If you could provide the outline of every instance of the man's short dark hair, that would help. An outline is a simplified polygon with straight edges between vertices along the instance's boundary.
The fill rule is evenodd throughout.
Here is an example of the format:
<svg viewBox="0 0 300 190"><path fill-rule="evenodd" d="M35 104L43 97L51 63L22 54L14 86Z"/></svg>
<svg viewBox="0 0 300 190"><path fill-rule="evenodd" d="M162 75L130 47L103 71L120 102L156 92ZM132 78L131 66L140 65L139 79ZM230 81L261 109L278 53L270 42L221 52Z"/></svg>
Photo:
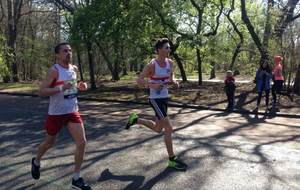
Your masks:
<svg viewBox="0 0 300 190"><path fill-rule="evenodd" d="M59 52L61 48L61 46L67 45L71 45L67 42L63 42L58 44L55 46L55 54L59 54Z"/></svg>
<svg viewBox="0 0 300 190"><path fill-rule="evenodd" d="M158 39L155 45L155 49L157 52L159 48L160 50L162 48L164 44L169 43L169 42L168 38L160 38L162 39Z"/></svg>

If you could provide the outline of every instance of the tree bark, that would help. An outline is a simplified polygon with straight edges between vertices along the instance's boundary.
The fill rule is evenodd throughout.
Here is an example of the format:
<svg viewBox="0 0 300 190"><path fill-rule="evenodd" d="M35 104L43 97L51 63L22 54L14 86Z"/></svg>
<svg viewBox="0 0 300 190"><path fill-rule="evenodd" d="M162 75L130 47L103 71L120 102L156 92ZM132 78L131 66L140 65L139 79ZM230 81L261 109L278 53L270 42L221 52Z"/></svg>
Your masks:
<svg viewBox="0 0 300 190"><path fill-rule="evenodd" d="M94 62L93 55L92 44L88 39L86 42L86 46L88 55L89 65L89 71L90 79L91 89L96 89L96 86L94 72Z"/></svg>
<svg viewBox="0 0 300 190"><path fill-rule="evenodd" d="M114 55L115 53L114 58L115 56L114 61L114 65L113 69L112 78L113 81L117 81L120 80L119 74L120 70L120 58L119 45L120 47L119 41L118 34L117 34L114 39L113 45L114 51Z"/></svg>
<svg viewBox="0 0 300 190"><path fill-rule="evenodd" d="M264 62L269 60L268 51L269 50L265 49L259 38L259 37L255 31L253 26L247 14L245 3L245 0L241 0L241 15L242 19L246 26L255 44L259 51L261 56L260 63L261 65Z"/></svg>
<svg viewBox="0 0 300 190"><path fill-rule="evenodd" d="M29 19L29 23L31 31L31 54L35 53L34 52L36 36L36 32L35 27L37 26L33 26L31 16ZM38 75L37 77L37 70L35 61L31 61L33 62L29 63L29 76L31 80L33 80L37 79Z"/></svg>
<svg viewBox="0 0 300 190"><path fill-rule="evenodd" d="M231 70L233 70L235 62L238 56L238 54L242 51L240 50L244 42L244 38L242 32L241 33L237 26L231 18L230 16L231 12L235 9L235 0L232 0L231 5L231 9L227 12L229 13L225 14L227 18L233 27L234 31L238 34L240 41L237 45L234 51L229 68Z"/></svg>
<svg viewBox="0 0 300 190"><path fill-rule="evenodd" d="M276 36L280 39L282 39L282 36L288 25L289 24L293 21L298 18L300 18L300 14L296 15L294 15L294 12L299 1L300 0L288 0L288 1L285 7L284 6L281 12L282 12L280 18L276 24L275 25L275 32Z"/></svg>
<svg viewBox="0 0 300 190"><path fill-rule="evenodd" d="M194 8L196 8L196 9L198 13L198 21L197 25L196 36L199 36L201 31L202 25L203 16L204 12L204 7L206 7L207 1L204 1L202 5L203 6L199 6L195 1L196 0L190 0L190 1ZM196 53L197 61L198 79L198 84L199 86L202 85L202 62L200 53L200 49L202 45L201 40L201 36L200 39L198 39L199 42L197 44Z"/></svg>
<svg viewBox="0 0 300 190"><path fill-rule="evenodd" d="M83 70L81 60L80 52L77 48L77 57L79 72L80 76L80 80L83 81L84 81L83 72Z"/></svg>
<svg viewBox="0 0 300 190"><path fill-rule="evenodd" d="M72 14L74 13L75 9L75 7L74 7L66 1L64 0L54 0L54 4L61 9L62 9L66 10Z"/></svg>
<svg viewBox="0 0 300 190"><path fill-rule="evenodd" d="M183 82L187 82L187 78L182 62L179 56L176 52L176 51L179 46L181 41L180 40L182 39L178 38L177 37L175 45L170 39L171 53L171 54L174 58L177 64L180 71L181 77Z"/></svg>
<svg viewBox="0 0 300 190"><path fill-rule="evenodd" d="M187 77L182 63L180 58L176 52L172 52L174 53L172 54L174 58L175 59L181 74L181 77L183 82L187 82Z"/></svg>
<svg viewBox="0 0 300 190"><path fill-rule="evenodd" d="M197 59L198 77L198 85L201 86L202 84L202 61L200 53L200 49L198 48L196 49Z"/></svg>
<svg viewBox="0 0 300 190"><path fill-rule="evenodd" d="M208 79L212 79L216 78L215 66L215 62L213 61L211 61L211 67L210 78Z"/></svg>
<svg viewBox="0 0 300 190"><path fill-rule="evenodd" d="M2 23L2 21L4 18L5 17L4 10L2 2L2 0L0 0L0 23ZM2 33L1 29L0 27L0 30Z"/></svg>
<svg viewBox="0 0 300 190"><path fill-rule="evenodd" d="M122 76L124 76L128 75L127 68L125 60L126 60L124 54L124 45L122 45L121 48L121 52L120 57L121 55L121 59L122 65L121 63L122 71Z"/></svg>
<svg viewBox="0 0 300 190"><path fill-rule="evenodd" d="M11 59L9 59L11 63L9 65L11 66L12 76L14 82L18 82L19 80L18 73L18 69L16 59L16 49L17 29L17 25L19 21L21 14L21 9L23 1L21 0L14 0L16 1L7 0L8 21L7 24L8 22L7 28L8 26L8 39L7 44L9 49L9 53L12 55Z"/></svg>
<svg viewBox="0 0 300 190"><path fill-rule="evenodd" d="M269 46L269 39L271 34L272 26L272 18L271 14L274 3L273 0L268 0L267 11L266 19L266 23L263 37L263 48L266 50L268 50Z"/></svg>
<svg viewBox="0 0 300 190"><path fill-rule="evenodd" d="M99 42L96 42L96 43L99 48L101 54L104 59L111 74L113 77L114 73L113 75L114 70L113 63L109 58L105 51L105 50Z"/></svg>
<svg viewBox="0 0 300 190"><path fill-rule="evenodd" d="M300 95L300 64L298 64L298 66L297 70L294 84L293 89L294 93L298 95Z"/></svg>

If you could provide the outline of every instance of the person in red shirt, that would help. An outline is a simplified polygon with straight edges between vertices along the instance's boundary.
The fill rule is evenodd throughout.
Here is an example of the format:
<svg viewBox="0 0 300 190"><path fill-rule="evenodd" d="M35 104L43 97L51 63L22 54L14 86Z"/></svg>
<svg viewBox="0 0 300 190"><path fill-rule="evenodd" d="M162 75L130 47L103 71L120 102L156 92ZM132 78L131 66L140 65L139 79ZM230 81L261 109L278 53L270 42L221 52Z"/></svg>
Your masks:
<svg viewBox="0 0 300 190"><path fill-rule="evenodd" d="M224 87L226 94L228 102L228 105L226 110L229 111L233 111L234 107L234 100L235 88L236 88L235 84L235 80L233 74L233 72L229 70L226 73L226 78L224 82L225 83L225 87Z"/></svg>
<svg viewBox="0 0 300 190"><path fill-rule="evenodd" d="M273 83L272 90L273 104L274 106L277 102L277 94L280 94L283 86L284 78L282 74L282 57L280 56L275 56L274 59L275 64L273 68L272 75L273 73L273 79L274 85Z"/></svg>

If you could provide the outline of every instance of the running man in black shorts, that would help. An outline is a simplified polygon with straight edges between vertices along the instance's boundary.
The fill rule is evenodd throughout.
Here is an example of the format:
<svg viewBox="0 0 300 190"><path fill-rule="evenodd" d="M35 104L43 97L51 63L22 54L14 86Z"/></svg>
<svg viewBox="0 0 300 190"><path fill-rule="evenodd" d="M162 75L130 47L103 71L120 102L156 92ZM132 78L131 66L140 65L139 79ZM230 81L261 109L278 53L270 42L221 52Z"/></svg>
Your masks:
<svg viewBox="0 0 300 190"><path fill-rule="evenodd" d="M157 54L157 58L151 60L149 64L146 65L139 77L137 81L138 85L145 87L150 89L149 103L155 112L156 118L155 122L148 120L137 117L139 116L135 113L131 113L127 124L125 129L129 129L133 125L138 124L143 125L149 128L158 133L162 132L164 129L164 138L169 158L168 163L168 167L174 168L178 170L186 170L187 166L184 162L178 159L175 155L173 150L172 135L173 130L167 112L168 107L167 104L169 98L168 91L168 85L171 84L175 85L179 88L179 83L174 81L172 77L173 75L173 62L168 58L171 51L168 38L162 38L157 41L155 47ZM149 80L145 80L146 77Z"/></svg>

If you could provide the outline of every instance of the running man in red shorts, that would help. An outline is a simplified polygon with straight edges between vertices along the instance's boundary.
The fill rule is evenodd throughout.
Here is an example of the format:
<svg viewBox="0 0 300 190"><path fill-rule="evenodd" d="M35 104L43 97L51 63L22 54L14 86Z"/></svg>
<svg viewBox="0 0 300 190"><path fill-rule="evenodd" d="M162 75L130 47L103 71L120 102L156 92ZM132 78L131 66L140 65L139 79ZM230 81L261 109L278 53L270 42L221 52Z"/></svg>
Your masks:
<svg viewBox="0 0 300 190"><path fill-rule="evenodd" d="M46 77L40 85L40 96L50 96L48 115L45 123L46 137L44 141L39 145L36 157L32 158L31 163L31 174L34 179L40 179L40 162L42 157L48 149L52 147L55 141L57 135L63 126L67 126L70 133L76 144L75 157L75 163L74 174L72 180L72 189L89 190L92 188L86 184L80 174L80 170L85 151L86 141L84 125L78 110L77 91L85 91L87 87L86 83L82 82L77 83L77 67L71 64L72 56L72 49L68 43L60 43L55 48L55 54L57 62L50 68Z"/></svg>

